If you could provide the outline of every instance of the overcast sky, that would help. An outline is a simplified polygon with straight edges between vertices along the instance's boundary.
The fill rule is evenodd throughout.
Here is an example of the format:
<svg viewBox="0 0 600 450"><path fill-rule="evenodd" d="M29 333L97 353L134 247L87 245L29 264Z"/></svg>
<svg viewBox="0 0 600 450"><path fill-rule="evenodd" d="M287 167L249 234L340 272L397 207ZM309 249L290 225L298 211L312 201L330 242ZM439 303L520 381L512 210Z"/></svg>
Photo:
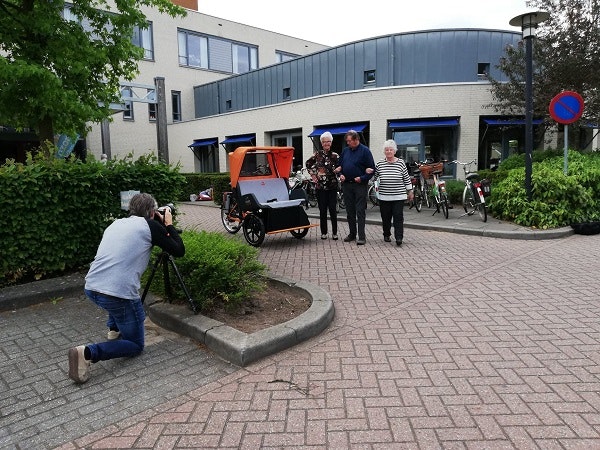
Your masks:
<svg viewBox="0 0 600 450"><path fill-rule="evenodd" d="M411 31L445 28L484 28L520 31L519 27L511 27L508 23L511 18L528 11L525 0L361 0L307 0L295 1L273 0L198 0L198 10L202 13L331 46L382 35Z"/></svg>

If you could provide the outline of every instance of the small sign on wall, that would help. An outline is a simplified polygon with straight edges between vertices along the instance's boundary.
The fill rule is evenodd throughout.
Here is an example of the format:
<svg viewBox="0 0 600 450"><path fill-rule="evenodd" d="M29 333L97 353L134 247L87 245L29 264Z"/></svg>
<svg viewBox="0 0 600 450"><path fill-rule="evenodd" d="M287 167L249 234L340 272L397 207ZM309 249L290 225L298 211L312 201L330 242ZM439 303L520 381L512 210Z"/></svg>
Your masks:
<svg viewBox="0 0 600 450"><path fill-rule="evenodd" d="M132 197L135 195L140 193L140 191L133 190L129 190L127 191L121 191L120 193L121 205L121 209L127 211L129 210L129 203Z"/></svg>

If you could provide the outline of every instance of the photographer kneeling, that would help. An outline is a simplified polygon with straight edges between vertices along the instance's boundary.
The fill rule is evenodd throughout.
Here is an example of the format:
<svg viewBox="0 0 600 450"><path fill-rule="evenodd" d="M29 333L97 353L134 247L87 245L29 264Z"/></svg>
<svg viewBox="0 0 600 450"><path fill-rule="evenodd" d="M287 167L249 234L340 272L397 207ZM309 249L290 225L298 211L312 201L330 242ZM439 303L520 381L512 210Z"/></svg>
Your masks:
<svg viewBox="0 0 600 450"><path fill-rule="evenodd" d="M108 312L108 341L100 343L83 345L71 348L68 352L69 366L69 377L79 384L88 381L91 364L103 360L140 355L144 348L144 324L145 314L139 293L141 276L148 266L152 248L155 244L166 252L177 257L183 256L185 252L184 244L173 224L172 212L169 207L164 207L164 215L158 211L156 201L150 194L143 193L134 195L129 204L129 217L116 220L105 230L96 255L85 278L86 282L84 291L87 297L97 305Z"/></svg>

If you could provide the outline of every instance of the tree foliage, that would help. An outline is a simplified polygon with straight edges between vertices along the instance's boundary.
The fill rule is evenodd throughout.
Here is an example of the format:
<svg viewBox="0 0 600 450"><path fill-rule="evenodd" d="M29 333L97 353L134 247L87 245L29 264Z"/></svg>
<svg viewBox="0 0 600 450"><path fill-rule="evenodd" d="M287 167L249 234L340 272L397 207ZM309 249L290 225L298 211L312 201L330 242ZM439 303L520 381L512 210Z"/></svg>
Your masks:
<svg viewBox="0 0 600 450"><path fill-rule="evenodd" d="M61 0L0 0L0 123L18 128L29 128L37 131L41 141L52 141L55 132L73 135L84 131L88 122L99 122L110 116L109 104L120 101L120 81L132 81L138 72L138 60L143 57L143 50L131 42L135 27L146 28L147 22L141 7L153 7L172 16L183 15L185 11L168 0L71 0L71 14L78 20L70 20L64 17L65 2Z"/></svg>
<svg viewBox="0 0 600 450"><path fill-rule="evenodd" d="M533 60L534 64L533 79L534 116L544 118L547 126L556 125L549 117L548 107L553 97L565 90L577 91L585 100L584 112L579 125L591 122L596 124L600 115L600 94L597 90L600 86L600 0L532 0L527 2L528 7L550 13L550 18L538 26L533 44ZM493 106L500 114L525 115L525 45L522 40L518 47L508 46L497 68L507 75L508 82L504 83L492 79Z"/></svg>

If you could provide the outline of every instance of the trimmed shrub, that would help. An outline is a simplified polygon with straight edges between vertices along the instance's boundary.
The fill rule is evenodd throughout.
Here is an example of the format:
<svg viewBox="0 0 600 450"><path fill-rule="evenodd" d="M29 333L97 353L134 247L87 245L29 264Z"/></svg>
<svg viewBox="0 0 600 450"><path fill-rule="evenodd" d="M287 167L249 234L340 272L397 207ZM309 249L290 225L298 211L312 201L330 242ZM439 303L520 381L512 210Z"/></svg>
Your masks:
<svg viewBox="0 0 600 450"><path fill-rule="evenodd" d="M200 311L207 310L217 304L223 304L227 309L234 310L240 306L243 300L251 295L264 289L266 266L257 260L258 249L247 245L240 240L225 236L215 232L203 232L185 231L182 236L186 249L185 256L176 259L175 263L193 300L197 305ZM154 293L165 296L166 292L162 273L157 272L152 281L150 289ZM171 273L170 282L174 299L188 301L175 275ZM143 286L147 283L152 268L152 264L143 276ZM160 254L160 249L155 249L155 258Z"/></svg>

